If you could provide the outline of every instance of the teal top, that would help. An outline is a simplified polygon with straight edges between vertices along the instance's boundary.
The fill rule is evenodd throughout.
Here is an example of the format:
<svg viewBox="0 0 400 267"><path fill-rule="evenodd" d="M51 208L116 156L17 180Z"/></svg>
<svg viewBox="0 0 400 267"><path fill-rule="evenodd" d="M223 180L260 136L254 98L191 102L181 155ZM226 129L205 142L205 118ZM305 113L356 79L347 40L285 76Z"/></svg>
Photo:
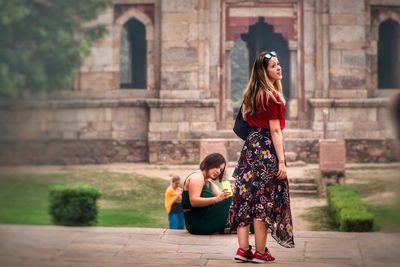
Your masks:
<svg viewBox="0 0 400 267"><path fill-rule="evenodd" d="M227 224L227 220L230 206L232 199L231 197L224 200L218 203L203 207L192 207L189 196L189 193L186 189L182 194L182 204L185 211L184 214L186 227L189 232L193 234L200 234L204 235L216 233L223 233L225 228L228 228ZM206 198L214 197L214 195L210 188L204 183L200 196Z"/></svg>
<svg viewBox="0 0 400 267"><path fill-rule="evenodd" d="M184 209L197 209L198 207L193 208L191 204L189 196L189 192L186 190L182 192L182 204ZM214 197L214 195L210 188L205 184L204 185L201 192L200 197L209 198ZM200 207L203 208L205 207Z"/></svg>

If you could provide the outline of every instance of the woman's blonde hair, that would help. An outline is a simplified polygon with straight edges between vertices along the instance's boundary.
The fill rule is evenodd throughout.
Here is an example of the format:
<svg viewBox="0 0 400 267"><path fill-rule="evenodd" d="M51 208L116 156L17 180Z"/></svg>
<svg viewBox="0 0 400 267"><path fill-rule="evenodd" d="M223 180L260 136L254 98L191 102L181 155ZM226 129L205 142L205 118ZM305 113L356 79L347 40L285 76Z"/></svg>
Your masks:
<svg viewBox="0 0 400 267"><path fill-rule="evenodd" d="M266 60L265 55L269 53L265 51L259 54L256 59L253 66L250 77L243 94L243 99L244 107L243 114L247 114L251 115L256 112L257 103L267 103L270 96L273 101L279 104L284 103L285 105L285 101L282 88L281 81L277 79L273 84L267 74L266 70L268 65L268 60ZM273 94L273 90L278 93L281 102L278 101ZM263 92L267 93L267 98L264 102L263 96ZM263 108L266 109L266 108L263 104Z"/></svg>

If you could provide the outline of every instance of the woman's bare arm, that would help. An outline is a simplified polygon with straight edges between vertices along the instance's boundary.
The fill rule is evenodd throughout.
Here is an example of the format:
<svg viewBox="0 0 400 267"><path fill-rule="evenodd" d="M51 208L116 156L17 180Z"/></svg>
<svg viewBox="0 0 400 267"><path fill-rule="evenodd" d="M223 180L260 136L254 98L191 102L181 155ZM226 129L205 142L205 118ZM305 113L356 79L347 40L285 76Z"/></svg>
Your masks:
<svg viewBox="0 0 400 267"><path fill-rule="evenodd" d="M202 174L198 173L194 174L190 177L190 182L188 187L189 195L190 202L193 207L203 207L208 206L214 204L218 202L218 196L210 197L212 198L207 198L201 197L201 192L204 185L204 178Z"/></svg>
<svg viewBox="0 0 400 267"><path fill-rule="evenodd" d="M272 139L273 144L278 158L279 164L279 169L277 174L278 178L278 179L282 179L286 178L286 170L284 154L283 147L283 137L282 132L280 126L280 121L278 120L270 120L269 122Z"/></svg>

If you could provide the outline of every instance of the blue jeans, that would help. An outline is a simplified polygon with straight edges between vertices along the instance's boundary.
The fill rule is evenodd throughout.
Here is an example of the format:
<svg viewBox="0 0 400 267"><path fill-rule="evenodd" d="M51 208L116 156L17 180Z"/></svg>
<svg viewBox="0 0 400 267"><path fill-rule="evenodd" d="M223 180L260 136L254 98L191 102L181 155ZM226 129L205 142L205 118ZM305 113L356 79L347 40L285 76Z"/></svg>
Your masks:
<svg viewBox="0 0 400 267"><path fill-rule="evenodd" d="M184 225L185 226L183 213L169 213L168 217L169 221L169 228L172 229L184 229Z"/></svg>

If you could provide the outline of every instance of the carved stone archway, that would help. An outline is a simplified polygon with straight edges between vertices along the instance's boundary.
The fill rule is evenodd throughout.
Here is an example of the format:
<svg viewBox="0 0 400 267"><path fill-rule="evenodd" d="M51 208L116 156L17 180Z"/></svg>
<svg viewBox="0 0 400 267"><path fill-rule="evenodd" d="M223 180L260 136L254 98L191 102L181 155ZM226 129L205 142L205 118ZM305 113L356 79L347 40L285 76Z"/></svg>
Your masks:
<svg viewBox="0 0 400 267"><path fill-rule="evenodd" d="M230 87L231 72L230 68L231 64L230 59L233 46L235 41L241 34L245 34L249 32L249 27L257 22L260 18L272 25L275 33L281 34L288 42L290 67L290 94L291 98L288 103L289 109L288 119L297 119L300 106L304 105L303 101L304 89L299 81L303 76L300 72L300 62L301 48L298 44L299 37L298 28L299 12L300 8L297 1L285 3L275 2L263 3L245 2L241 2L226 0L223 4L223 38L221 46L222 61L223 65L222 67L224 75L221 85L220 106L220 120L221 128L226 127L230 127L232 123L232 104L229 97Z"/></svg>
<svg viewBox="0 0 400 267"><path fill-rule="evenodd" d="M155 62L155 42L154 19L154 9L153 5L127 5L115 9L114 14L115 18L113 30L114 37L113 42L114 51L113 58L113 62L118 74L119 74L120 62L120 50L119 46L120 42L121 34L124 24L132 18L134 18L141 22L144 26L146 30L147 56L147 95L155 95L155 75L155 69L156 71ZM117 85L117 88L119 88L119 76L114 78Z"/></svg>
<svg viewBox="0 0 400 267"><path fill-rule="evenodd" d="M368 56L370 57L370 65L368 71L370 75L367 75L368 79L367 84L369 95L374 97L379 96L393 96L399 93L400 89L382 90L378 89L378 72L377 68L378 56L378 50L377 50L379 38L379 27L385 20L391 19L395 21L400 24L400 7L391 7L391 8L379 6L371 6L371 28L369 34L369 40L370 48L368 52Z"/></svg>

